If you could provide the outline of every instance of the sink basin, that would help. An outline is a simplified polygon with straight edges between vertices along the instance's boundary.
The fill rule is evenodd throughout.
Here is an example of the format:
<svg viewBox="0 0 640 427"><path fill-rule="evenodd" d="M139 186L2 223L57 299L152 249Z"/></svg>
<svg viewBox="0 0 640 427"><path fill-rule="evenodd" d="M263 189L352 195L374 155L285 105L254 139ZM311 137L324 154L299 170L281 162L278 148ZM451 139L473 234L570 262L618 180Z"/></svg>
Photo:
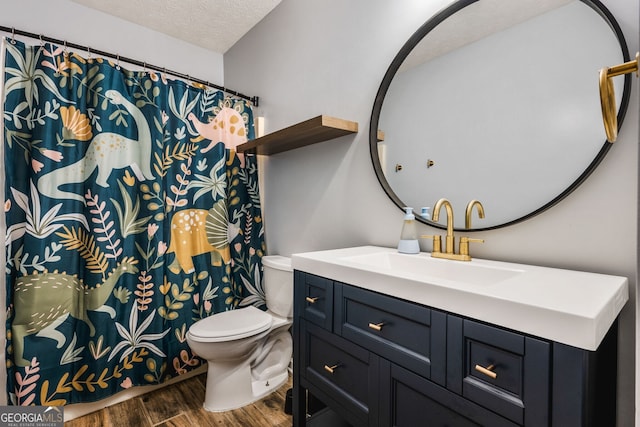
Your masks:
<svg viewBox="0 0 640 427"><path fill-rule="evenodd" d="M344 283L449 312L587 350L596 350L628 298L628 279L624 277L475 258L469 262L432 258L428 252L412 255L398 253L396 249L374 246L361 246L312 252L292 254L292 265L294 269L338 282Z"/></svg>
<svg viewBox="0 0 640 427"><path fill-rule="evenodd" d="M418 276L424 279L431 278L441 280L460 282L473 285L492 285L521 274L524 270L485 265L476 261L464 262L433 258L429 255L424 253L414 255L410 255L391 252L376 252L367 254L343 257L343 261L361 264L379 269L387 269L397 274L409 276Z"/></svg>

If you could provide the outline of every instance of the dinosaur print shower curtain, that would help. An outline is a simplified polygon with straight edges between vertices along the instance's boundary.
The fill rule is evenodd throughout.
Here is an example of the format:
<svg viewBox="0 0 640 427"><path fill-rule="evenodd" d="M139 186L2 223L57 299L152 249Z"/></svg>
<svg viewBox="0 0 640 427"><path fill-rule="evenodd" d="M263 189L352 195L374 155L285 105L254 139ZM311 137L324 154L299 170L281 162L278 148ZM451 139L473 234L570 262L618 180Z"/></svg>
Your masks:
<svg viewBox="0 0 640 427"><path fill-rule="evenodd" d="M151 72L132 72L101 58L84 57L52 44L32 46L6 39L2 42L3 80L3 139L5 267L8 392L13 405L58 405L99 400L131 386L157 384L197 368L202 362L188 347L185 334L192 323L211 314L251 304L264 309L264 295L261 284L261 258L265 250L258 189L256 158L235 153L235 146L254 137L252 110L246 101L227 97L222 92L201 88Z"/></svg>

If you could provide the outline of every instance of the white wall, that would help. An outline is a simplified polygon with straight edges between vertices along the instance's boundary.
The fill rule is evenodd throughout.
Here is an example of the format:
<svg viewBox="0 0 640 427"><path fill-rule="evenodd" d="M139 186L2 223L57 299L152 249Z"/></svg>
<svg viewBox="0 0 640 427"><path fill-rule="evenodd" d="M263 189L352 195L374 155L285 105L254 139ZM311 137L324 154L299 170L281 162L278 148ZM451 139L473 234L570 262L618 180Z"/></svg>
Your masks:
<svg viewBox="0 0 640 427"><path fill-rule="evenodd" d="M359 122L360 130L356 136L349 136L272 156L263 160L266 237L269 252L287 255L297 252L369 244L395 246L400 232L402 213L387 197L379 185L371 165L368 144L368 127L374 98L385 71L398 50L418 27L450 0L323 0L285 0L224 56L226 84L260 96L261 106L257 111L265 116L267 133L321 114L325 114ZM473 234L486 242L473 248L476 257L582 270L627 276L631 284L631 299L620 316L619 397L619 426L632 425L634 420L635 338L638 178L638 82L634 81L630 107L618 141L598 168L581 187L554 208L526 222L503 229ZM632 53L638 50L638 0L603 0L620 23ZM422 225L422 233L434 232Z"/></svg>
<svg viewBox="0 0 640 427"><path fill-rule="evenodd" d="M223 58L221 54L215 53L126 21L67 0L21 0L19 1L4 1L0 7L1 12L0 25L43 35L131 58L181 73L223 86ZM29 44L37 44L39 41L17 36L17 39ZM123 67L133 69L139 68L122 63Z"/></svg>

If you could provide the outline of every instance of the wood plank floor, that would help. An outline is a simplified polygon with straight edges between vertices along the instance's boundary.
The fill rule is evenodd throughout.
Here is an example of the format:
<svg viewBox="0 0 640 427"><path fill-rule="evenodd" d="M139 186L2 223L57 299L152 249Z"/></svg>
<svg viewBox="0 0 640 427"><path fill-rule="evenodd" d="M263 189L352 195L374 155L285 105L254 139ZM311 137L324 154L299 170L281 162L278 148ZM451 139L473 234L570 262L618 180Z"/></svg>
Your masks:
<svg viewBox="0 0 640 427"><path fill-rule="evenodd" d="M153 427L157 426L168 427L288 427L292 426L292 417L283 412L286 391L293 386L291 379L274 393L255 403L236 410L219 413L206 412L202 407L205 393L206 373L194 377L146 394L139 396L65 423L65 427L120 427L124 426L141 427Z"/></svg>

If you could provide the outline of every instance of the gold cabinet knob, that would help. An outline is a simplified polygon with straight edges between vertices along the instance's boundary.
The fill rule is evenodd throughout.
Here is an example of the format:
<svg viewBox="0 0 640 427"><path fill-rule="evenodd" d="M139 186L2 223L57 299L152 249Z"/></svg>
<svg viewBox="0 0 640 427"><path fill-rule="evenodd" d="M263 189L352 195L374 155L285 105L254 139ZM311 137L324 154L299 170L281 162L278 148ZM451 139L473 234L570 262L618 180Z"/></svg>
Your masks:
<svg viewBox="0 0 640 427"><path fill-rule="evenodd" d="M335 370L339 367L340 367L341 364L338 363L331 366L327 365L324 365L324 369L331 374L333 374Z"/></svg>
<svg viewBox="0 0 640 427"><path fill-rule="evenodd" d="M492 364L486 367L476 364L474 368L477 371L493 379L497 379L497 373L492 370L495 369L495 365L493 364Z"/></svg>
<svg viewBox="0 0 640 427"><path fill-rule="evenodd" d="M368 327L372 329L377 331L381 331L384 324L385 323L382 322L378 323L368 323Z"/></svg>
<svg viewBox="0 0 640 427"><path fill-rule="evenodd" d="M307 296L305 299L308 303L313 304L320 298L318 297L313 297Z"/></svg>

